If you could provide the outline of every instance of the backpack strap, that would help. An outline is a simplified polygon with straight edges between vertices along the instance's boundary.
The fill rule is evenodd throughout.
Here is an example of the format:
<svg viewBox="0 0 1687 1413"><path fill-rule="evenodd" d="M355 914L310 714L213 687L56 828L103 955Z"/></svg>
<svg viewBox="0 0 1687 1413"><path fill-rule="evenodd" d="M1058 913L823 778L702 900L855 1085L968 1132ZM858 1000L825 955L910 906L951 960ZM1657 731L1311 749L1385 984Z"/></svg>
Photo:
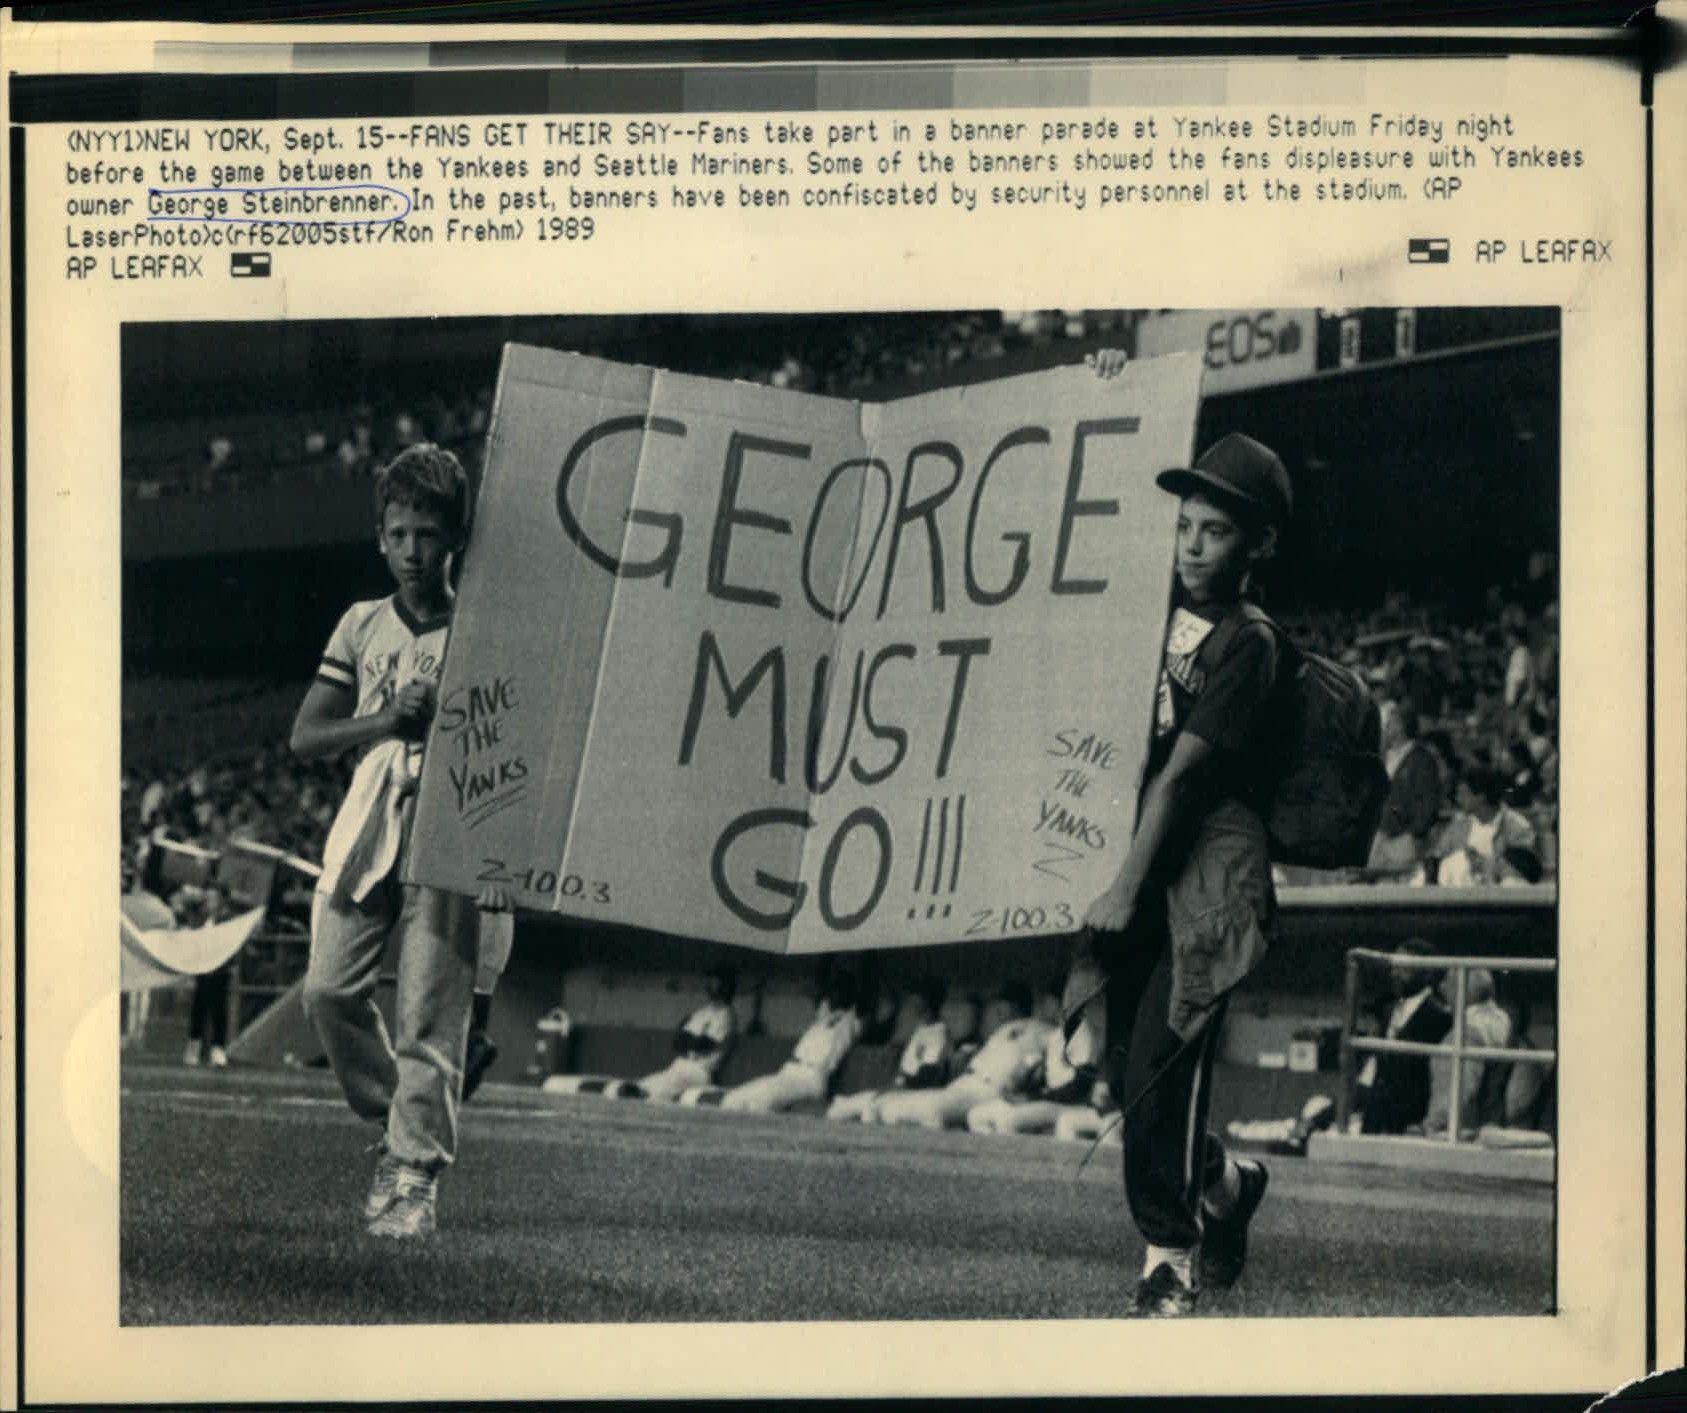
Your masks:
<svg viewBox="0 0 1687 1413"><path fill-rule="evenodd" d="M1261 608L1244 599L1216 624L1198 650L1197 660L1204 676L1211 673L1221 663L1238 633L1247 623L1263 623L1275 629L1275 623Z"/></svg>

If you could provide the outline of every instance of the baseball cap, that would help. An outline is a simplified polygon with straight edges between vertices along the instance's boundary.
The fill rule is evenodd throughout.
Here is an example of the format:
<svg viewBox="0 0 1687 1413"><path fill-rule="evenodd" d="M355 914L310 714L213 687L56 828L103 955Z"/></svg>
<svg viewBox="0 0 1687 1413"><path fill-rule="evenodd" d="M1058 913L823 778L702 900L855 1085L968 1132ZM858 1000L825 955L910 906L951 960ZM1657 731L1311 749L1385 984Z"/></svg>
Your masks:
<svg viewBox="0 0 1687 1413"><path fill-rule="evenodd" d="M1281 459L1269 448L1242 433L1230 433L1213 444L1188 468L1171 468L1158 473L1155 484L1179 497L1203 491L1265 513L1271 523L1283 527L1292 517L1293 497L1291 481Z"/></svg>

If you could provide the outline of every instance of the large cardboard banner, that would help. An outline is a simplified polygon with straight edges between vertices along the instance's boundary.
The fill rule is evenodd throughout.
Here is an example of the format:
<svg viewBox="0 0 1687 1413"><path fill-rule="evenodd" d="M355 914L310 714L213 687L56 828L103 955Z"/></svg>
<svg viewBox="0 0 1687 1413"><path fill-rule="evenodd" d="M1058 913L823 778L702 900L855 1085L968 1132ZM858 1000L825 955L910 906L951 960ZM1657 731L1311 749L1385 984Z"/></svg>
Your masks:
<svg viewBox="0 0 1687 1413"><path fill-rule="evenodd" d="M1173 568L1176 503L1152 478L1190 457L1202 366L1189 354L1138 363L1106 383L1081 366L873 405L689 376L513 345L505 349L484 477L418 797L409 870L413 880L470 893L498 881L525 906L782 952L874 948L1069 931L1115 872L1128 839L1147 742Z"/></svg>

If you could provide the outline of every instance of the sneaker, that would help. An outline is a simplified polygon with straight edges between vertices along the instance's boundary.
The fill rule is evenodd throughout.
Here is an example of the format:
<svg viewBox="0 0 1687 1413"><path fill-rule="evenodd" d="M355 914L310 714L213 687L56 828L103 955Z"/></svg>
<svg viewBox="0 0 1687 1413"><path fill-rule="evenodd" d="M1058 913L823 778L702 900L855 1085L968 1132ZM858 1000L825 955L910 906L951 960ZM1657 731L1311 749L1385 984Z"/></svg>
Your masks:
<svg viewBox="0 0 1687 1413"><path fill-rule="evenodd" d="M433 1234L436 1228L435 1208L438 1179L423 1170L400 1164L397 1171L393 1199L381 1214L368 1224L367 1233L374 1237L404 1240L425 1238Z"/></svg>
<svg viewBox="0 0 1687 1413"><path fill-rule="evenodd" d="M1240 1191L1234 1210L1223 1219L1207 1215L1200 1257L1200 1278L1203 1286L1222 1289L1234 1285L1241 1274L1246 1261L1248 1226L1263 1198L1269 1181L1268 1171L1261 1162L1239 1159Z"/></svg>
<svg viewBox="0 0 1687 1413"><path fill-rule="evenodd" d="M387 1151L384 1144L380 1144L376 1166L363 1208L363 1218L367 1224L381 1216L395 1200L398 1176L404 1164Z"/></svg>
<svg viewBox="0 0 1687 1413"><path fill-rule="evenodd" d="M182 1057L182 1063L186 1066L195 1067L201 1063L201 1045L198 1040L188 1041Z"/></svg>
<svg viewBox="0 0 1687 1413"><path fill-rule="evenodd" d="M216 1068L226 1068L229 1064L229 1059L225 1049L221 1046L213 1045L210 1050L209 1057L210 1066Z"/></svg>
<svg viewBox="0 0 1687 1413"><path fill-rule="evenodd" d="M461 1100L466 1103L477 1090L498 1057L499 1048L485 1031L477 1029L470 1032L467 1044Z"/></svg>
<svg viewBox="0 0 1687 1413"><path fill-rule="evenodd" d="M1196 1302L1196 1291L1182 1281L1170 1265L1162 1262L1148 1275L1139 1281L1135 1294L1135 1313L1140 1317L1179 1317L1194 1314Z"/></svg>

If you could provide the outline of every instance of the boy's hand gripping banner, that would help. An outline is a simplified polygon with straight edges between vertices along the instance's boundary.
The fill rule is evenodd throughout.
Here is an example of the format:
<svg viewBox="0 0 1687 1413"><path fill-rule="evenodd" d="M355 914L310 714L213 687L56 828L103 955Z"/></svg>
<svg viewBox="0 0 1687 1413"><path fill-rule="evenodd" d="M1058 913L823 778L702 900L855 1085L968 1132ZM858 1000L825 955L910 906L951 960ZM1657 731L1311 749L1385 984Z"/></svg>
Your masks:
<svg viewBox="0 0 1687 1413"><path fill-rule="evenodd" d="M514 345L505 350L488 456L420 787L408 877L470 895L499 882L524 906L776 951L819 952L1070 931L1113 876L1129 838L1149 732L1173 566L1177 501L1153 484L1159 469L1189 463L1202 369L1193 355L1133 364L1112 381L1077 366L873 405L658 371Z"/></svg>

